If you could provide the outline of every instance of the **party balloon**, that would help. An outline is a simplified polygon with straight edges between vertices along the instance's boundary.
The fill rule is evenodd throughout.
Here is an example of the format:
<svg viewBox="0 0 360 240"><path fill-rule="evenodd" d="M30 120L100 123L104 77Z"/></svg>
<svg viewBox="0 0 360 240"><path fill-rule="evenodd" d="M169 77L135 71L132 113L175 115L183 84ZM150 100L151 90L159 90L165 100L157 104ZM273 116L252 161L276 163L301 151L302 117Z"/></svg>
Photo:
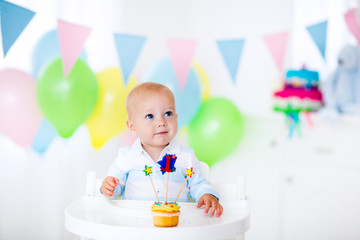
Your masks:
<svg viewBox="0 0 360 240"><path fill-rule="evenodd" d="M178 114L178 118L179 128L180 129L189 124L189 122L193 119L199 108L201 104L201 97L202 97L200 84L201 84L199 77L194 69L191 67L186 84L183 90L180 90L180 86L177 78L172 66L171 62L169 58L165 58L156 63L152 68L145 72L142 82L149 82L147 81L156 82L165 85L170 88L174 94L176 103L176 110Z"/></svg>
<svg viewBox="0 0 360 240"><path fill-rule="evenodd" d="M193 61L192 66L198 76L201 83L202 91L202 100L204 101L210 98L210 83L208 78L204 70L199 63Z"/></svg>
<svg viewBox="0 0 360 240"><path fill-rule="evenodd" d="M111 138L117 135L126 129L127 111L126 113L125 102L126 98L129 92L137 83L134 77L131 77L126 88L124 83L119 67L111 67L97 74L99 89L99 95L96 107L93 113L86 124L89 130L92 144L95 148L100 148L107 141Z"/></svg>
<svg viewBox="0 0 360 240"><path fill-rule="evenodd" d="M60 136L66 138L70 137L77 128L89 118L95 107L98 95L98 86L95 74L92 71L85 62L79 59L76 62L67 77L64 77L63 70L63 64L60 58L57 58L48 66L38 79L36 93L37 91L37 100L41 110L47 119L53 124Z"/></svg>
<svg viewBox="0 0 360 240"><path fill-rule="evenodd" d="M36 101L35 88L36 84L35 80L31 75L16 69L5 69L0 71L0 132L7 136L21 146L28 146L31 142L41 122L42 116Z"/></svg>
<svg viewBox="0 0 360 240"><path fill-rule="evenodd" d="M199 160L206 162L210 166L219 160L231 153L237 146L243 134L244 126L243 122L244 122L242 115L234 104L228 100L223 98L210 98L208 101L204 102L195 118L189 126L188 137L190 146L191 146Z"/></svg>
<svg viewBox="0 0 360 240"><path fill-rule="evenodd" d="M58 34L57 30L51 30L41 37L36 44L33 51L32 56L32 68L34 76L39 76L39 72L43 69L55 59L61 56L60 49ZM82 60L86 61L86 52L82 51L80 55L80 57Z"/></svg>
<svg viewBox="0 0 360 240"><path fill-rule="evenodd" d="M37 152L39 153L43 153L45 152L52 141L57 135L56 129L54 128L48 120L44 119L43 120L39 128L31 145L32 149Z"/></svg>

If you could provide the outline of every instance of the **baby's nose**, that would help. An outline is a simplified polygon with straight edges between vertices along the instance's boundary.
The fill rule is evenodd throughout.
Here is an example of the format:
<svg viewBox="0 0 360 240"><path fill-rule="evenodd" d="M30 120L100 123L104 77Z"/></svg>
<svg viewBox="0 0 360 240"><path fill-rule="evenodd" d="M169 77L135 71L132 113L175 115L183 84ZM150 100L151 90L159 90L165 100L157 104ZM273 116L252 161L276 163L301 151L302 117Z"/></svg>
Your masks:
<svg viewBox="0 0 360 240"><path fill-rule="evenodd" d="M158 123L158 127L161 127L166 126L166 121L165 123L164 119L159 119Z"/></svg>

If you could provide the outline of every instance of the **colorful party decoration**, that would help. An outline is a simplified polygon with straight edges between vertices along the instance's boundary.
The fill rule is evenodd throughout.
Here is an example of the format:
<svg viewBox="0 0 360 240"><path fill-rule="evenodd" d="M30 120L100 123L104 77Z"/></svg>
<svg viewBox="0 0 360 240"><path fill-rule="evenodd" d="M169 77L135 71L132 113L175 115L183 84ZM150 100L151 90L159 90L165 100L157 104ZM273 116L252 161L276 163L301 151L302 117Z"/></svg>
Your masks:
<svg viewBox="0 0 360 240"><path fill-rule="evenodd" d="M62 59L64 67L63 66L64 71L64 75L67 76L72 68L75 62L79 56L83 48L85 42L91 32L91 28L86 27L79 25L67 22L59 19L58 22L58 34Z"/></svg>
<svg viewBox="0 0 360 240"><path fill-rule="evenodd" d="M175 73L179 82L180 92L184 89L187 80L191 65L192 60L196 49L197 43L196 41L192 40L172 39L167 40L167 44L172 65Z"/></svg>
<svg viewBox="0 0 360 240"><path fill-rule="evenodd" d="M159 202L159 199L155 188L152 180L150 174L152 174L152 170L150 169L153 167L150 167L146 165L145 164L145 169L142 171L145 172L145 176L149 176L150 181L152 185L155 195L157 199L157 202Z"/></svg>
<svg viewBox="0 0 360 240"><path fill-rule="evenodd" d="M194 69L197 76L198 76L201 83L202 95L202 100L204 101L210 98L210 94L211 90L210 82L207 75L202 67L198 62L194 61L192 64L192 66Z"/></svg>
<svg viewBox="0 0 360 240"><path fill-rule="evenodd" d="M126 121L128 118L125 106L126 97L130 91L137 83L134 77L131 78L128 85L125 87L119 67L112 67L102 71L97 74L97 79L99 91L98 99L94 110L91 116L86 123L89 130L92 146L98 149L104 145L108 140L126 130Z"/></svg>
<svg viewBox="0 0 360 240"><path fill-rule="evenodd" d="M158 161L158 165L159 164L161 168L160 169L163 175L166 172L172 172L176 171L175 164L177 158L175 154L167 154L161 159L163 160Z"/></svg>
<svg viewBox="0 0 360 240"><path fill-rule="evenodd" d="M357 19L356 14L357 9L353 8L355 9L351 9L345 13L344 17L348 28L349 30L353 35L356 39L359 45L360 45L360 25Z"/></svg>
<svg viewBox="0 0 360 240"><path fill-rule="evenodd" d="M193 171L193 167L192 167L188 169L186 169L186 174L185 174L187 177L185 179L184 183L183 183L181 188L175 200L175 204L177 201L177 200L179 197L189 177L190 179L191 177L194 173Z"/></svg>
<svg viewBox="0 0 360 240"><path fill-rule="evenodd" d="M2 40L4 56L6 56L10 48L14 43L35 15L35 13L29 10L3 0L0 0L0 14L1 26Z"/></svg>
<svg viewBox="0 0 360 240"><path fill-rule="evenodd" d="M62 137L69 138L78 127L87 120L94 110L98 96L98 86L95 75L85 62L79 59L77 60L68 76L64 77L63 65L61 59L59 58L53 61L45 70L38 79L36 91L37 96L37 100L41 110L47 119L53 124L57 131Z"/></svg>
<svg viewBox="0 0 360 240"><path fill-rule="evenodd" d="M226 66L229 72L234 83L236 82L236 78L239 64L244 44L245 40L241 39L237 39L235 40L229 40L217 41L217 45L220 52L222 56Z"/></svg>
<svg viewBox="0 0 360 240"><path fill-rule="evenodd" d="M174 172L176 171L175 164L177 157L175 154L165 154L161 160L157 162L160 166L160 169L163 175L166 171L168 173L167 176L166 192L165 201L165 205L167 202L168 188L169 178L169 174L170 172Z"/></svg>
<svg viewBox="0 0 360 240"><path fill-rule="evenodd" d="M193 167L189 168L191 169L186 169L186 174L185 175L191 178L194 173L193 171Z"/></svg>
<svg viewBox="0 0 360 240"><path fill-rule="evenodd" d="M277 67L280 72L283 72L283 65L288 41L289 31L284 31L286 32L282 32L264 36L264 39L274 60Z"/></svg>
<svg viewBox="0 0 360 240"><path fill-rule="evenodd" d="M216 97L218 98L210 98L208 101L204 102L196 116L189 126L188 137L189 143L199 160L206 162L210 167L219 160L230 154L238 145L243 135L244 127L244 118L235 105L230 101L224 98Z"/></svg>
<svg viewBox="0 0 360 240"><path fill-rule="evenodd" d="M20 70L10 68L8 69L4 69L0 71L0 132L11 139L19 145L24 147L29 146L35 134L41 123L42 115L37 105L35 91L36 81L32 76Z"/></svg>
<svg viewBox="0 0 360 240"><path fill-rule="evenodd" d="M122 132L124 128L122 124L120 129L111 124L107 124L110 118L118 118L106 111L110 104L109 98L97 98L97 84L94 84L92 71L85 63L86 67L74 71L81 50L84 54L84 45L91 32L91 28L86 27L61 20L58 20L58 28L47 33L36 44L32 57L33 73L42 83L38 84L36 94L40 108L45 116L35 135L31 146L38 152L44 152L51 140L57 135L50 128L55 127L62 137L70 137L80 124L87 123L94 148L100 148L111 137ZM165 41L169 51L169 58L160 61L144 74L143 81L152 81L161 83L167 86L174 92L179 116L179 129L184 128L195 121L202 106L201 101L210 100L210 85L205 72L198 63L192 62L197 46L197 40L169 39ZM27 9L3 0L0 0L0 14L3 51L5 56L35 15L36 13ZM132 86L132 73L147 37L114 33L115 44L121 67L116 74L122 76L123 87L120 96L126 96L128 88ZM246 39L215 41L233 82L236 82L241 57ZM285 31L281 33L270 34L264 38L276 65L282 71L289 33ZM306 28L321 54L325 60L328 20L311 25ZM356 18L356 9L350 9L344 16L348 28L360 44L360 25ZM62 59L61 67L64 72L60 75L54 69L53 64L60 55ZM300 119L296 111L289 112L291 122L297 123ZM68 80L73 72L83 71L87 71L90 75L74 73L76 80ZM122 122L126 114L123 107L118 113ZM217 161L214 153L211 162ZM222 150L225 155L230 151ZM206 150L199 147L204 154ZM308 115L309 111L301 110ZM76 95L71 89L76 89ZM111 107L116 106L113 101ZM80 56L84 60L86 56ZM53 96L49 96L52 90ZM110 93L108 88L106 93Z"/></svg>
<svg viewBox="0 0 360 240"><path fill-rule="evenodd" d="M309 26L306 28L319 50L323 58L325 59L326 42L327 34L327 27L328 21L325 21Z"/></svg>
<svg viewBox="0 0 360 240"><path fill-rule="evenodd" d="M178 81L173 69L170 58L164 58L157 62L146 71L143 75L142 82L156 82L164 85L170 88L174 94L176 103L176 110L178 114L178 119L179 129L181 129L188 125L192 120L198 111L200 107L202 98L201 85L202 80L195 69L191 68L184 89L181 91L179 87ZM201 68L197 68L198 71Z"/></svg>
<svg viewBox="0 0 360 240"><path fill-rule="evenodd" d="M304 68L299 70L291 70L287 71L283 90L274 93L274 110L276 111L283 112L287 116L288 120L289 134L290 139L293 135L294 131L299 128L300 120L299 113L306 112L306 113L318 110L323 105L322 94L318 88L319 82L319 76L318 72L314 71L310 71Z"/></svg>
<svg viewBox="0 0 360 240"><path fill-rule="evenodd" d="M31 144L32 149L37 152L40 153L44 153L47 149L51 143L53 139L57 136L57 134L56 130L47 119L43 119L39 128L36 133L34 138Z"/></svg>
<svg viewBox="0 0 360 240"><path fill-rule="evenodd" d="M37 42L32 53L31 64L32 62L32 71L34 76L39 76L39 72L43 69L55 59L61 56L60 49L59 39L58 35L58 31L56 29L54 30L49 31L42 36ZM86 61L87 58L85 50L83 50L80 55L80 58L85 61Z"/></svg>
<svg viewBox="0 0 360 240"><path fill-rule="evenodd" d="M153 167L147 167L149 166L145 165L145 169L142 171L144 171L146 176L149 176L152 172L151 168Z"/></svg>
<svg viewBox="0 0 360 240"><path fill-rule="evenodd" d="M118 57L120 61L123 77L126 86L129 80L130 74L131 74L136 63L142 48L146 40L146 38L141 36L130 35L124 34L114 33L114 37L117 51Z"/></svg>

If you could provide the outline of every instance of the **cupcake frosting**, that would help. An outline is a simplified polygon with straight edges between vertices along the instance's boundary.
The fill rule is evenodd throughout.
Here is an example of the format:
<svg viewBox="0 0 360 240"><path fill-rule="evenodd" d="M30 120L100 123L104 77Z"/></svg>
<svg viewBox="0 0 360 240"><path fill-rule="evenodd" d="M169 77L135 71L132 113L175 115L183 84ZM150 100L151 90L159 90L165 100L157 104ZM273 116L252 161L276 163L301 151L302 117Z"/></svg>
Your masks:
<svg viewBox="0 0 360 240"><path fill-rule="evenodd" d="M174 212L178 212L180 208L177 203L161 203L157 202L152 205L152 211L159 211Z"/></svg>

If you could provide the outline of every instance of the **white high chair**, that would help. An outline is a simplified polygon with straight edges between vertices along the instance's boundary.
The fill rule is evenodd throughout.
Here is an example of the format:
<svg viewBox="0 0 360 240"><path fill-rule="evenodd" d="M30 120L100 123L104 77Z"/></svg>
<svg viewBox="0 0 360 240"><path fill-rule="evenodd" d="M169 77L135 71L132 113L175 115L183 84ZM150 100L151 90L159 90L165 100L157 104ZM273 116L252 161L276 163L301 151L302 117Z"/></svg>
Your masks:
<svg viewBox="0 0 360 240"><path fill-rule="evenodd" d="M80 199L75 201L65 209L65 228L74 234L81 236L81 240L90 239L101 239L105 240L120 239L142 239L154 237L155 240L168 239L176 240L179 239L211 239L215 240L222 239L234 239L243 240L245 232L249 229L250 218L250 214L248 201L245 195L245 184L244 177L239 176L236 183L224 183L222 182L212 183L214 189L220 193L221 203L224 209L222 216L218 218L209 216L205 214L202 208L197 208L195 203L178 203L181 207L181 213L178 226L171 228L159 228L153 226L150 206L154 203L150 201L118 200L110 200L100 194L100 189L103 179L96 177L96 172L88 171L86 182L85 196ZM205 163L201 161L200 170L205 177L209 178L209 166Z"/></svg>

